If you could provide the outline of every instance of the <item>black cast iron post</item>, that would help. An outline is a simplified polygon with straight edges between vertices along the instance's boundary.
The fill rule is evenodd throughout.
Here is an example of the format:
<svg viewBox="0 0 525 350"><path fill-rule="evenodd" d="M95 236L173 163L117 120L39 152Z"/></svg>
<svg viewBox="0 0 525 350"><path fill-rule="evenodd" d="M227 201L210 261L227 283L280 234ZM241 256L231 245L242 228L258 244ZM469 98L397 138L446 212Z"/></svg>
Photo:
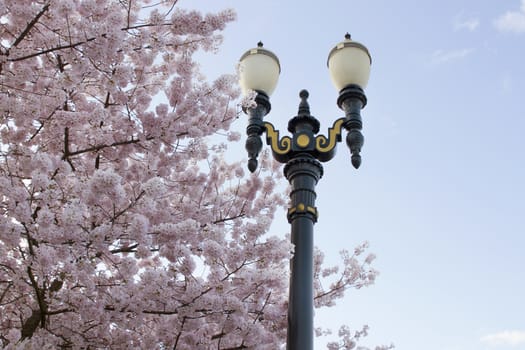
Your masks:
<svg viewBox="0 0 525 350"><path fill-rule="evenodd" d="M290 264L291 271L289 293L287 347L290 350L300 349L313 350L313 315L314 311L313 270L313 227L317 219L317 210L315 206L316 193L315 187L322 174L323 169L320 163L312 157L306 154L297 157L287 163L285 167L285 174L291 185L291 206L288 212L288 219L291 225L291 241L295 248Z"/></svg>
<svg viewBox="0 0 525 350"><path fill-rule="evenodd" d="M328 137L319 134L320 122L310 114L310 109L307 101L308 91L302 90L299 95L301 99L298 114L289 121L288 131L293 135L281 137L272 124L263 121L264 116L270 111L271 107L268 96L263 92L258 92L255 101L257 106L243 110L249 117L247 132L246 149L249 156L248 168L253 173L257 167L257 157L262 149L262 133L266 132L266 141L271 147L274 158L280 162L285 163L284 174L291 186L290 199L290 207L287 214L288 220L291 225L291 241L295 246L293 258L290 263L291 267L289 296L287 350L313 350L314 311L313 266L313 227L318 217L318 211L315 205L316 195L315 188L324 171L321 162L327 162L334 157L337 143L341 141L341 132L343 128L348 131L346 142L352 154L352 163L356 169L361 163L360 153L364 140L361 133L362 125L360 111L366 104L366 98L361 88L356 85L349 85L340 92L338 104L345 112L345 117L338 119L328 131Z"/></svg>

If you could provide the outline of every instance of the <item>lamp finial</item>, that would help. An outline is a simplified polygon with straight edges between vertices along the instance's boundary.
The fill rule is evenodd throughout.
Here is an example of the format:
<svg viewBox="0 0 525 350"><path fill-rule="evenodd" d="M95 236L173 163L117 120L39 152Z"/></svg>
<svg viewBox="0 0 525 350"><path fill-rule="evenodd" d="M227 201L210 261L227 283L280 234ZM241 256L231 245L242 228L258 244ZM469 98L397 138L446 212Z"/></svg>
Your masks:
<svg viewBox="0 0 525 350"><path fill-rule="evenodd" d="M301 103L300 101L298 115L310 116L310 110L309 105L307 101L307 99L309 96L308 90L304 89L300 91L299 97L301 98Z"/></svg>

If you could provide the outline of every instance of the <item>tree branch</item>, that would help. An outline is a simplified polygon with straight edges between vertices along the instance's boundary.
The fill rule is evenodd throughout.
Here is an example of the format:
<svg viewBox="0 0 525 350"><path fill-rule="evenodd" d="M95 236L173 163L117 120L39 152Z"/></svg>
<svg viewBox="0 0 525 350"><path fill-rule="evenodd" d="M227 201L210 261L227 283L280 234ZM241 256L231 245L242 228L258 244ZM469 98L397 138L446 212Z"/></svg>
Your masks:
<svg viewBox="0 0 525 350"><path fill-rule="evenodd" d="M97 38L92 37L94 38L89 38L84 41L81 41L73 44L57 46L52 48L36 52L35 53L20 57L13 58L9 58L8 61L13 62L21 61L27 59L35 57L52 52L70 48L73 48L87 43L91 41L93 41Z"/></svg>
<svg viewBox="0 0 525 350"><path fill-rule="evenodd" d="M216 220L212 222L214 224L225 223L225 222L234 220L240 218L244 217L245 215L244 213L240 213L240 214L230 217L228 217Z"/></svg>
<svg viewBox="0 0 525 350"><path fill-rule="evenodd" d="M73 309L65 308L66 309L61 309L52 311L48 311L47 310L46 315L55 315L65 313L71 312L75 311Z"/></svg>
<svg viewBox="0 0 525 350"><path fill-rule="evenodd" d="M42 9L27 25L25 29L22 32L15 40L12 45L12 47L16 47L29 33L31 30L36 24L40 18L49 8L50 4L48 2Z"/></svg>
<svg viewBox="0 0 525 350"><path fill-rule="evenodd" d="M64 132L64 155L62 158L62 160L66 160L69 164L71 167L73 171L75 171L75 167L74 166L69 158L70 153L69 148L69 127L65 127Z"/></svg>
<svg viewBox="0 0 525 350"><path fill-rule="evenodd" d="M175 340L175 343L173 347L173 350L176 350L177 345L179 341L183 329L186 321L186 317L183 317L183 318L181 322L181 328Z"/></svg>
<svg viewBox="0 0 525 350"><path fill-rule="evenodd" d="M142 191L127 207L118 212L114 214L113 218L111 220L112 223L116 223L114 222L122 215L136 204L145 193L145 191Z"/></svg>
<svg viewBox="0 0 525 350"><path fill-rule="evenodd" d="M44 328L45 326L45 316L47 308L41 288L39 288L33 273L31 267L27 266L27 272L32 286L35 291L36 296L39 310L33 310L32 314L24 323L22 331L25 335L25 336L30 338L38 326L37 319L39 322L41 327Z"/></svg>
<svg viewBox="0 0 525 350"><path fill-rule="evenodd" d="M105 148L118 146L125 145L140 143L142 141L139 139L132 139L130 140L123 141L119 141L109 144L105 144L89 147L81 150L70 152L69 151L67 155L68 156L64 155L63 159L67 157L72 156L78 155L84 153L95 151L98 151ZM148 137L144 140L148 141L154 139L153 137Z"/></svg>
<svg viewBox="0 0 525 350"><path fill-rule="evenodd" d="M6 288L2 293L0 297L0 305L2 305L2 302L10 288L13 285L12 282L9 282Z"/></svg>
<svg viewBox="0 0 525 350"><path fill-rule="evenodd" d="M128 253L135 252L135 249L140 245L137 243L123 247L111 250L110 249L110 253L114 254L121 253Z"/></svg>

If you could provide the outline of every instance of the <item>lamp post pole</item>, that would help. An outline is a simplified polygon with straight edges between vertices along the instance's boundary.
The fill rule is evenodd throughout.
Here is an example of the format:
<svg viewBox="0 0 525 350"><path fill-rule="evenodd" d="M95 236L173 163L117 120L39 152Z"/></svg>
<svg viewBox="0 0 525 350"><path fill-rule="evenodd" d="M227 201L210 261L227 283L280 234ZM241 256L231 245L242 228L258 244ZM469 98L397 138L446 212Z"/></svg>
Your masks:
<svg viewBox="0 0 525 350"><path fill-rule="evenodd" d="M313 269L313 229L318 217L318 211L315 205L316 195L315 186L323 174L322 162L328 161L334 157L337 143L341 141L342 128L347 130L346 142L352 154L352 164L357 169L361 163L360 151L363 144L362 127L360 111L366 104L366 98L361 86L365 86L368 79L370 61L370 55L364 46L351 40L348 34L346 40L336 46L329 56L328 63L334 83L339 90L338 106L345 112L345 117L338 119L328 131L328 136L317 135L320 129L320 122L311 114L307 99L309 95L306 90L302 90L299 95L301 99L297 115L288 121L288 130L292 135L281 137L272 124L263 120L271 108L269 97L275 86L280 69L279 61L272 52L262 48L261 42L256 49L250 50L241 57L240 83L244 91L256 90L255 106L245 109L248 118L246 149L248 153L248 168L253 173L257 167L257 158L262 149L262 134L266 133L266 142L271 148L274 158L281 163L285 163L284 174L291 186L290 201L287 217L291 227L291 241L295 248L290 264L290 278L288 316L287 350L313 350L313 314L314 310ZM334 57L341 59L341 52L346 48L347 57L343 57L343 61L351 61L350 70L346 67L347 78L343 77L343 82L337 83L331 65ZM355 60L362 60L364 54L369 61L364 65L365 71L364 76L352 66ZM267 70L274 73L274 77L259 66L270 63ZM340 64L335 62L336 70Z"/></svg>

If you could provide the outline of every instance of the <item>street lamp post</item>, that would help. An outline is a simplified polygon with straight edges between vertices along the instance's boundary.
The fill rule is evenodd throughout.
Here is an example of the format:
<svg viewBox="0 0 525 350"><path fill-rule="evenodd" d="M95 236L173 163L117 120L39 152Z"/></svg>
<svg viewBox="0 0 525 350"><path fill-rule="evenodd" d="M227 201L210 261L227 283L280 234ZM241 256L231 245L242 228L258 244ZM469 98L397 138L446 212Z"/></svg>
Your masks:
<svg viewBox="0 0 525 350"><path fill-rule="evenodd" d="M346 141L351 153L352 164L357 169L361 163L360 153L364 140L361 133L362 125L360 111L366 104L367 100L363 90L367 84L370 72L371 58L366 46L354 41L347 33L345 40L336 45L328 55L328 66L332 80L339 93L337 104L345 112L345 117L336 120L328 131L328 136L318 135L321 123L310 113L307 90L300 91L300 102L297 115L288 121L288 130L292 136L281 136L272 124L263 120L271 108L269 97L275 88L281 68L277 56L259 43L257 48L250 49L241 57L239 71L241 88L245 94L255 90L255 106L243 109L248 116L246 148L249 157L248 168L252 173L256 170L258 163L257 158L263 147L262 134L266 132L266 143L271 146L272 154L277 161L285 163L284 174L291 185L291 205L286 216L291 226L291 241L295 247L290 266L291 270L289 296L287 350L313 350L313 227L318 217L318 211L315 205L316 194L315 186L323 174L322 162L328 161L334 157L337 143L341 141L342 128L347 130Z"/></svg>

